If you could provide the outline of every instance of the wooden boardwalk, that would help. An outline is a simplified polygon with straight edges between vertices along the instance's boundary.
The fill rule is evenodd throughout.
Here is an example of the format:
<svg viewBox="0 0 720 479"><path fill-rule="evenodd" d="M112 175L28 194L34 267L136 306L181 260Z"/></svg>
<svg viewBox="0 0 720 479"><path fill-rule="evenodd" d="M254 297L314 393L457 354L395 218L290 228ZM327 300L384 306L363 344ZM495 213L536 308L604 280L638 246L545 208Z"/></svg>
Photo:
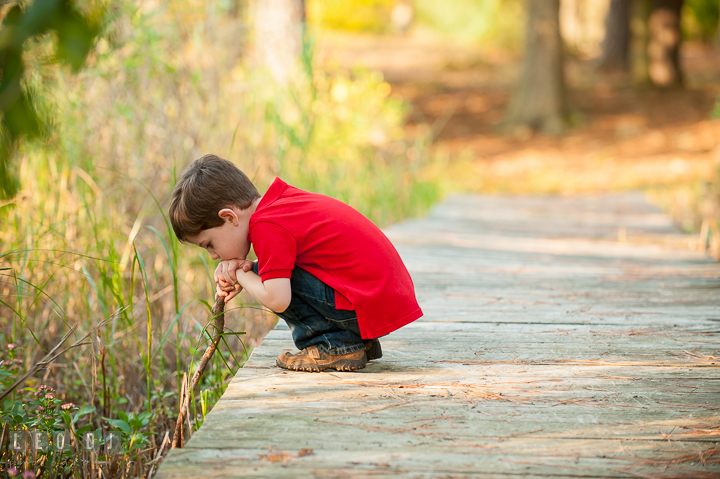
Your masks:
<svg viewBox="0 0 720 479"><path fill-rule="evenodd" d="M231 383L223 397L183 450L174 450L160 467L158 478L305 477L334 478L397 477L428 478L503 477L631 477L720 478L720 265L685 246L691 241L677 232L668 219L636 193L573 197L454 197L435 207L427 218L407 221L386 230L410 269L425 317L382 339L384 357L358 373L294 373L275 368L275 356L294 347L284 324L272 331Z"/></svg>

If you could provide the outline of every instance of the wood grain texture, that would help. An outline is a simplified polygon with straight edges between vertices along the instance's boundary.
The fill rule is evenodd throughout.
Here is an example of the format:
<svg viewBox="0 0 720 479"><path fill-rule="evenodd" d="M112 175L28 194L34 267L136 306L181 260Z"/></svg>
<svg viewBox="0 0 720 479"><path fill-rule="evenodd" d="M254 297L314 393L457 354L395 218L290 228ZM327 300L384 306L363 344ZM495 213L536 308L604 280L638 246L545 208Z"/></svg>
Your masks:
<svg viewBox="0 0 720 479"><path fill-rule="evenodd" d="M411 272L425 317L382 339L384 357L357 373L299 373L283 371L274 366L275 356L294 347L283 324L268 335L184 449L172 451L159 470L159 478L240 477L412 477L416 478L533 477L720 477L720 266L693 249L693 238L681 235L667 218L636 193L574 197L498 197L456 196L437 206L426 218L405 221L386 230Z"/></svg>

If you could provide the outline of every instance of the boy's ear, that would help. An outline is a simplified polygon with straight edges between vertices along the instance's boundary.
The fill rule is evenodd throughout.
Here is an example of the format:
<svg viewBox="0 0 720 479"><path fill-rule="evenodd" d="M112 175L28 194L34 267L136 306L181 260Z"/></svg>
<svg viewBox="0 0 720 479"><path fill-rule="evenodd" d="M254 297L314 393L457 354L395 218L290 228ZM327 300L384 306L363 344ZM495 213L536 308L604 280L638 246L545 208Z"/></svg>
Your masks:
<svg viewBox="0 0 720 479"><path fill-rule="evenodd" d="M218 216L226 222L230 222L234 226L239 226L239 220L237 215L232 209L228 208L224 208L218 212Z"/></svg>

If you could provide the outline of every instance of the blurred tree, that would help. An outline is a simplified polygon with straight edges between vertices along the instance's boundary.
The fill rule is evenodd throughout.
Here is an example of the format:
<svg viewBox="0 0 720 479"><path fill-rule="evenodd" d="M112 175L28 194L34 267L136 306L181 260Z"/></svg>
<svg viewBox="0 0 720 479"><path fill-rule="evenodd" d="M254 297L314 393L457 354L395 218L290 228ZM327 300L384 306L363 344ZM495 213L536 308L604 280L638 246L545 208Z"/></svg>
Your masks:
<svg viewBox="0 0 720 479"><path fill-rule="evenodd" d="M230 6L229 13L232 17L239 18L246 18L247 11L248 5L248 0L230 0Z"/></svg>
<svg viewBox="0 0 720 479"><path fill-rule="evenodd" d="M626 72L628 69L629 49L631 36L630 27L630 4L631 0L611 0L610 6L605 23L606 31L604 40L602 46L602 52L599 64L599 69L607 71L619 71Z"/></svg>
<svg viewBox="0 0 720 479"><path fill-rule="evenodd" d="M255 0L254 7L255 52L260 65L268 69L276 81L280 84L287 84L293 74L293 70L297 67L303 48L303 40L306 18L304 0Z"/></svg>
<svg viewBox="0 0 720 479"><path fill-rule="evenodd" d="M29 87L26 80L27 72L23 54L33 42L42 40L53 33L52 41L55 47L55 55L50 61L69 65L75 71L80 69L99 32L98 24L80 12L72 0L33 0L30 4L11 2L2 3L16 3L7 11L0 27L0 122L0 198L6 199L14 196L19 188L11 163L17 144L21 139L37 137L47 129L51 119L39 113L36 107L36 97L38 93Z"/></svg>
<svg viewBox="0 0 720 479"><path fill-rule="evenodd" d="M388 33L393 24L392 13L396 4L396 0L307 0L306 5L309 22L327 29L336 30L361 31L379 33Z"/></svg>
<svg viewBox="0 0 720 479"><path fill-rule="evenodd" d="M405 35L412 24L415 14L413 6L411 2L407 0L398 0L393 7L390 20L394 30L399 33Z"/></svg>
<svg viewBox="0 0 720 479"><path fill-rule="evenodd" d="M526 26L525 51L521 76L508 108L505 126L509 128L528 127L552 133L561 132L567 125L567 110L565 94L564 67L559 22L559 0L526 0L527 21Z"/></svg>
<svg viewBox="0 0 720 479"><path fill-rule="evenodd" d="M709 43L714 40L720 44L720 0L685 0L686 11L693 21L696 32L704 42Z"/></svg>
<svg viewBox="0 0 720 479"><path fill-rule="evenodd" d="M679 61L679 52L681 39L680 24L680 18L684 0L651 0L648 22L648 28L649 36L647 49L648 63L648 76L651 83L657 87L668 88L682 86L682 74Z"/></svg>

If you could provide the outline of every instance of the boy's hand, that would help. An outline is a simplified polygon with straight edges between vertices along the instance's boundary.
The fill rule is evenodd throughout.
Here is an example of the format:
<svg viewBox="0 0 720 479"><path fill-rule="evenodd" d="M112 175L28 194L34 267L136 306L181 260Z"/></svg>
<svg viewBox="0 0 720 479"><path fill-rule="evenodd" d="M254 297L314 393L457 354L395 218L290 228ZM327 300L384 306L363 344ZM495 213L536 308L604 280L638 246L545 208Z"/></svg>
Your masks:
<svg viewBox="0 0 720 479"><path fill-rule="evenodd" d="M229 260L221 261L217 266L214 274L214 278L217 284L221 280L223 280L231 285L237 283L236 270L241 269L246 272L250 271L255 263L247 260L239 260L233 259Z"/></svg>
<svg viewBox="0 0 720 479"><path fill-rule="evenodd" d="M252 270L254 262L246 260L228 260L219 262L214 274L214 278L217 284L216 291L216 297L225 297L225 302L227 302L241 292L243 288L237 283L236 271L240 269L246 272Z"/></svg>
<svg viewBox="0 0 720 479"><path fill-rule="evenodd" d="M242 287L238 284L232 285L228 285L223 279L222 281L223 287L220 282L216 286L216 294L215 298L224 297L225 304L242 291Z"/></svg>

